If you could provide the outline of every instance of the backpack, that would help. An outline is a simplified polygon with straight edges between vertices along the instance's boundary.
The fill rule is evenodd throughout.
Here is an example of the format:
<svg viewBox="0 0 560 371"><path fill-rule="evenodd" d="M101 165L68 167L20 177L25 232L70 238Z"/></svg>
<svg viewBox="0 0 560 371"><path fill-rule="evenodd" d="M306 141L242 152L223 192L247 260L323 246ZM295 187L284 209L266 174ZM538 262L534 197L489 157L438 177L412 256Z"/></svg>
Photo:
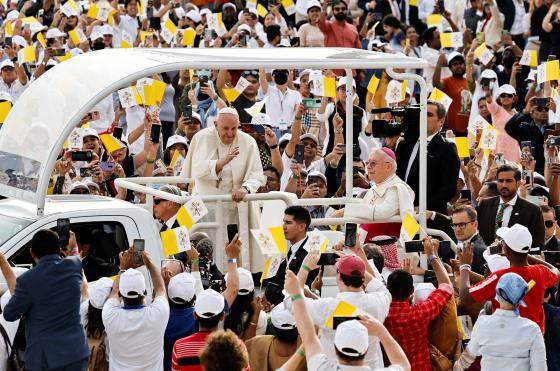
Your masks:
<svg viewBox="0 0 560 371"><path fill-rule="evenodd" d="M88 371L108 371L109 368L107 359L106 358L106 348L105 343L106 333L104 332L102 336L99 338L88 337L88 345L90 352L88 363Z"/></svg>

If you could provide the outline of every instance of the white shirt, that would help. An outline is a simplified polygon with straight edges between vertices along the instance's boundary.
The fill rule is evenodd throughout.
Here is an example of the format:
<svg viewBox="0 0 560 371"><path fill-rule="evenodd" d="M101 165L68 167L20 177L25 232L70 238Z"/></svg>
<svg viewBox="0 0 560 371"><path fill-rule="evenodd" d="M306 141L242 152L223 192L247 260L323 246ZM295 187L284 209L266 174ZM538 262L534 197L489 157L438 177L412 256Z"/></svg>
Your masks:
<svg viewBox="0 0 560 371"><path fill-rule="evenodd" d="M269 84L267 90L267 95L268 99L266 103L266 112L270 117L272 126L277 127L281 125L289 126L293 122L296 107L302 100L301 96L298 91L287 88L285 93L283 93L275 86Z"/></svg>
<svg viewBox="0 0 560 371"><path fill-rule="evenodd" d="M284 151L281 158L283 163L284 170L282 174L281 179L280 191L284 191L293 174L290 168L291 162L291 158L287 156L286 152ZM308 174L314 171L318 171L325 174L327 167L324 159L322 158L315 161L310 164L306 169ZM305 166L305 162L303 165Z"/></svg>
<svg viewBox="0 0 560 371"><path fill-rule="evenodd" d="M25 89L29 84L28 82L26 85L22 85L18 78L15 79L9 87L6 83L5 83L3 79L0 78L0 92L5 92L10 94L13 102L14 104Z"/></svg>
<svg viewBox="0 0 560 371"><path fill-rule="evenodd" d="M510 34L513 35L521 35L524 31L524 22L526 11L522 0L511 0L515 6L515 16L514 21L511 27Z"/></svg>
<svg viewBox="0 0 560 371"><path fill-rule="evenodd" d="M306 241L307 237L307 233L306 236L304 238L297 242L291 245L290 249L291 253L290 258L288 262L288 267L291 261L294 257L297 252L302 246L304 241ZM303 245L304 250L308 251L306 247L304 246Z"/></svg>
<svg viewBox="0 0 560 371"><path fill-rule="evenodd" d="M122 37L122 31L125 31L131 36L132 40L136 40L138 33L139 23L137 17L131 17L127 14L120 17L120 22L118 25L119 31L117 36L118 40L118 45L120 45L120 41Z"/></svg>
<svg viewBox="0 0 560 371"><path fill-rule="evenodd" d="M467 348L471 353L477 356L482 356L481 365L481 371L500 370L516 371L539 370L547 370L544 339L539 327L536 323L528 319L515 315L513 311L498 309L490 316L480 316L474 326L469 344Z"/></svg>
<svg viewBox="0 0 560 371"><path fill-rule="evenodd" d="M145 139L142 133L137 140L132 143L128 140L130 133L139 126L144 124L145 109L137 104L137 106L126 108L126 112L127 132L126 131L127 140L131 154L136 154L142 151L144 146Z"/></svg>
<svg viewBox="0 0 560 371"><path fill-rule="evenodd" d="M150 304L138 309L124 309L116 298L109 298L103 307L102 316L110 346L109 371L121 371L144 370L163 371L163 338L169 317L170 310L166 296L159 296Z"/></svg>
<svg viewBox="0 0 560 371"><path fill-rule="evenodd" d="M9 339L12 345L19 325L20 319L13 322L9 322L5 320L3 314L0 317L0 325L4 328ZM7 367L7 360L9 355L6 349L5 343L2 337L0 337L0 371L6 371ZM10 291L6 291L0 299L0 305L3 311L5 306L9 301L11 297Z"/></svg>
<svg viewBox="0 0 560 371"><path fill-rule="evenodd" d="M426 44L422 46L421 58L426 60L429 66L424 68L423 76L428 84L428 90L433 90L433 83L432 83L436 65L440 55L440 51L434 49L427 46ZM441 69L440 80L445 78L451 76L450 68L445 67Z"/></svg>
<svg viewBox="0 0 560 371"><path fill-rule="evenodd" d="M408 162L407 169L405 175L405 181L408 181L408 177L413 163L418 153L419 149L420 142L418 140L415 145L412 152ZM427 137L427 143L429 144L434 137L437 133L434 134Z"/></svg>
<svg viewBox="0 0 560 371"><path fill-rule="evenodd" d="M504 210L504 212L502 220L502 226L506 227L509 225L509 221L512 213L513 208L517 200L518 196L517 195L512 199L505 204L509 205ZM500 205L504 202L502 198L500 196ZM500 207L499 205L497 211L499 211Z"/></svg>
<svg viewBox="0 0 560 371"><path fill-rule="evenodd" d="M392 365L386 368L379 368L371 369L368 365L359 366L355 366L341 365L329 359L327 355L322 353L317 353L307 360L307 365L308 371L381 371L385 370L390 371L404 371L400 365Z"/></svg>
<svg viewBox="0 0 560 371"><path fill-rule="evenodd" d="M339 292L335 298L324 298L317 300L306 301L309 312L315 325L319 327L319 339L324 350L327 351L328 356L333 362L337 362L336 355L333 350L335 331L331 328L325 326L326 321L332 314L334 310L341 300L346 302L371 315L382 323L388 314L391 301L391 295L383 283L377 279L372 279L366 288L365 292ZM365 359L365 364L375 367L383 367L383 362L379 339L376 337L369 337L369 349Z"/></svg>

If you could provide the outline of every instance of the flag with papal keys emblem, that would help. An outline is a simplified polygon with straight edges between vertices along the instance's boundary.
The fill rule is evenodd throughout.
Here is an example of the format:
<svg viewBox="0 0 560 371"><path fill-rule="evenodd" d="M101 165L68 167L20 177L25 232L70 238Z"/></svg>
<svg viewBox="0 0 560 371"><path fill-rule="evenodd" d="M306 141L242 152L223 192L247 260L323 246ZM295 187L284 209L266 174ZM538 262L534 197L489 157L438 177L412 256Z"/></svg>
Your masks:
<svg viewBox="0 0 560 371"><path fill-rule="evenodd" d="M250 107L244 109L251 117L255 117L259 112L260 114L265 104L268 97L267 95L264 99L258 102L257 102Z"/></svg>
<svg viewBox="0 0 560 371"><path fill-rule="evenodd" d="M406 98L406 92L407 84L406 80L402 81L395 80L391 80L387 87L386 96L386 100L387 104L398 103L404 101Z"/></svg>
<svg viewBox="0 0 560 371"><path fill-rule="evenodd" d="M68 18L72 16L78 16L80 15L80 11L77 5L74 0L68 0L61 6L60 10L63 15L64 15Z"/></svg>
<svg viewBox="0 0 560 371"><path fill-rule="evenodd" d="M174 255L191 249L189 233L185 226L181 226L179 227L160 232L160 235L162 240L163 250L164 256L169 256Z"/></svg>
<svg viewBox="0 0 560 371"><path fill-rule="evenodd" d="M476 48L474 53L475 55L483 65L488 65L494 56L494 55L487 47L485 43L482 43L481 45Z"/></svg>
<svg viewBox="0 0 560 371"><path fill-rule="evenodd" d="M560 67L559 60L551 60L553 61L548 61L541 64L537 67L537 83L540 84L547 81L556 81L560 79Z"/></svg>
<svg viewBox="0 0 560 371"><path fill-rule="evenodd" d="M135 86L118 90L118 94L121 105L124 108L130 108L139 104L142 104L142 99L137 90Z"/></svg>
<svg viewBox="0 0 560 371"><path fill-rule="evenodd" d="M81 128L76 128L75 127L68 138L68 148L71 149L81 149L83 146L83 129Z"/></svg>
<svg viewBox="0 0 560 371"><path fill-rule="evenodd" d="M222 37L226 32L227 34L227 30L223 22L222 14L221 12L219 13L214 13L207 15L208 29L212 29L216 32L218 36Z"/></svg>
<svg viewBox="0 0 560 371"><path fill-rule="evenodd" d="M131 35L124 30L122 30L120 48L132 48L133 46L134 41Z"/></svg>
<svg viewBox="0 0 560 371"><path fill-rule="evenodd" d="M313 251L317 250L323 253L326 251L329 241L318 229L314 229L313 231L308 234L308 239L307 244L306 244L309 249L309 251Z"/></svg>
<svg viewBox="0 0 560 371"><path fill-rule="evenodd" d="M519 62L522 65L533 67L537 67L538 65L538 54L537 50L531 50L525 49L521 58Z"/></svg>
<svg viewBox="0 0 560 371"><path fill-rule="evenodd" d="M177 176L179 175L182 169L184 161L184 157L181 155L179 150L175 150L175 151L170 163L170 166L173 170L174 175Z"/></svg>
<svg viewBox="0 0 560 371"><path fill-rule="evenodd" d="M445 107L446 111L448 111L451 104L452 104L453 100L447 95L443 92L437 88L434 88L431 93L429 99L440 103Z"/></svg>
<svg viewBox="0 0 560 371"><path fill-rule="evenodd" d="M177 32L177 27L171 20L171 18L168 18L161 27L160 36L164 39L167 44L171 44Z"/></svg>
<svg viewBox="0 0 560 371"><path fill-rule="evenodd" d="M413 240L415 236L418 232L420 230L420 226L414 217L409 213L411 212L406 212L405 217L402 222L400 236L401 241L405 242Z"/></svg>
<svg viewBox="0 0 560 371"><path fill-rule="evenodd" d="M487 150L495 150L497 145L497 139L499 135L499 131L491 125L486 125L488 126L484 127L482 133L479 144L479 148Z"/></svg>
<svg viewBox="0 0 560 371"><path fill-rule="evenodd" d="M286 255L287 250L283 228L282 226L275 226L262 229L252 229L251 231L263 255L272 255L279 254Z"/></svg>
<svg viewBox="0 0 560 371"><path fill-rule="evenodd" d="M440 36L441 46L444 48L459 48L463 46L463 36L462 32L451 32L449 33L441 33Z"/></svg>
<svg viewBox="0 0 560 371"><path fill-rule="evenodd" d="M265 261L261 277L261 283L266 279L270 278L275 277L281 264L285 258L282 254L276 254L268 257Z"/></svg>
<svg viewBox="0 0 560 371"><path fill-rule="evenodd" d="M198 197L191 197L179 210L177 214L177 221L180 225L186 227L189 231L192 226L207 214L208 214L208 210L202 200Z"/></svg>

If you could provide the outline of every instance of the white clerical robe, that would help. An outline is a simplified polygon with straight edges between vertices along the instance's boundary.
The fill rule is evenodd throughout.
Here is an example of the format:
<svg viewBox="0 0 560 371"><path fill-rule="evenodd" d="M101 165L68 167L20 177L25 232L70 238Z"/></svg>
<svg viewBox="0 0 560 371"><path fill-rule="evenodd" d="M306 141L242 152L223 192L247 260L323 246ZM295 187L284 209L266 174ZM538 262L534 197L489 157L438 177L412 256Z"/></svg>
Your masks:
<svg viewBox="0 0 560 371"><path fill-rule="evenodd" d="M192 195L208 195L231 194L232 190L245 187L252 193L256 193L259 187L265 184L265 179L256 142L252 137L239 130L232 144L223 144L215 127L210 127L202 130L193 137L182 168L181 176L195 179ZM221 211L209 206L209 213L212 220L216 212L222 212L223 218L223 225L232 224L239 224L239 236L244 247L241 254L242 267L250 268L250 259L248 225L256 223L250 223L248 204L244 202L237 203L231 202L223 202ZM239 155L228 164L224 166L220 173L216 173L216 162L230 153L235 147L239 147ZM216 241L219 247L221 241Z"/></svg>

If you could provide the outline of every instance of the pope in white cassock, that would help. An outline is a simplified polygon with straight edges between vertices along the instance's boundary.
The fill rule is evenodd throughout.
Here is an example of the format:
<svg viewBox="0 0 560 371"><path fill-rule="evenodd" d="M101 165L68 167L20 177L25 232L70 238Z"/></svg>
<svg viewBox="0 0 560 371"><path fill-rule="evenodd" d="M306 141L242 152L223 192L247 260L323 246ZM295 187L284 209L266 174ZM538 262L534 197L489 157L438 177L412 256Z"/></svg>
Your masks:
<svg viewBox="0 0 560 371"><path fill-rule="evenodd" d="M194 135L187 153L181 175L182 176L194 179L193 195L210 195L231 194L233 202L224 202L221 211L208 206L210 219L214 219L215 212L223 213L223 224L239 224L239 235L244 247L249 246L248 222L250 224L248 203L242 201L248 193L256 193L258 188L265 184L265 179L256 142L252 137L238 130L239 118L237 111L233 108L225 107L220 110L214 127L205 128ZM242 266L249 268L250 254L248 248L244 248L241 254ZM219 247L221 241L216 241Z"/></svg>

